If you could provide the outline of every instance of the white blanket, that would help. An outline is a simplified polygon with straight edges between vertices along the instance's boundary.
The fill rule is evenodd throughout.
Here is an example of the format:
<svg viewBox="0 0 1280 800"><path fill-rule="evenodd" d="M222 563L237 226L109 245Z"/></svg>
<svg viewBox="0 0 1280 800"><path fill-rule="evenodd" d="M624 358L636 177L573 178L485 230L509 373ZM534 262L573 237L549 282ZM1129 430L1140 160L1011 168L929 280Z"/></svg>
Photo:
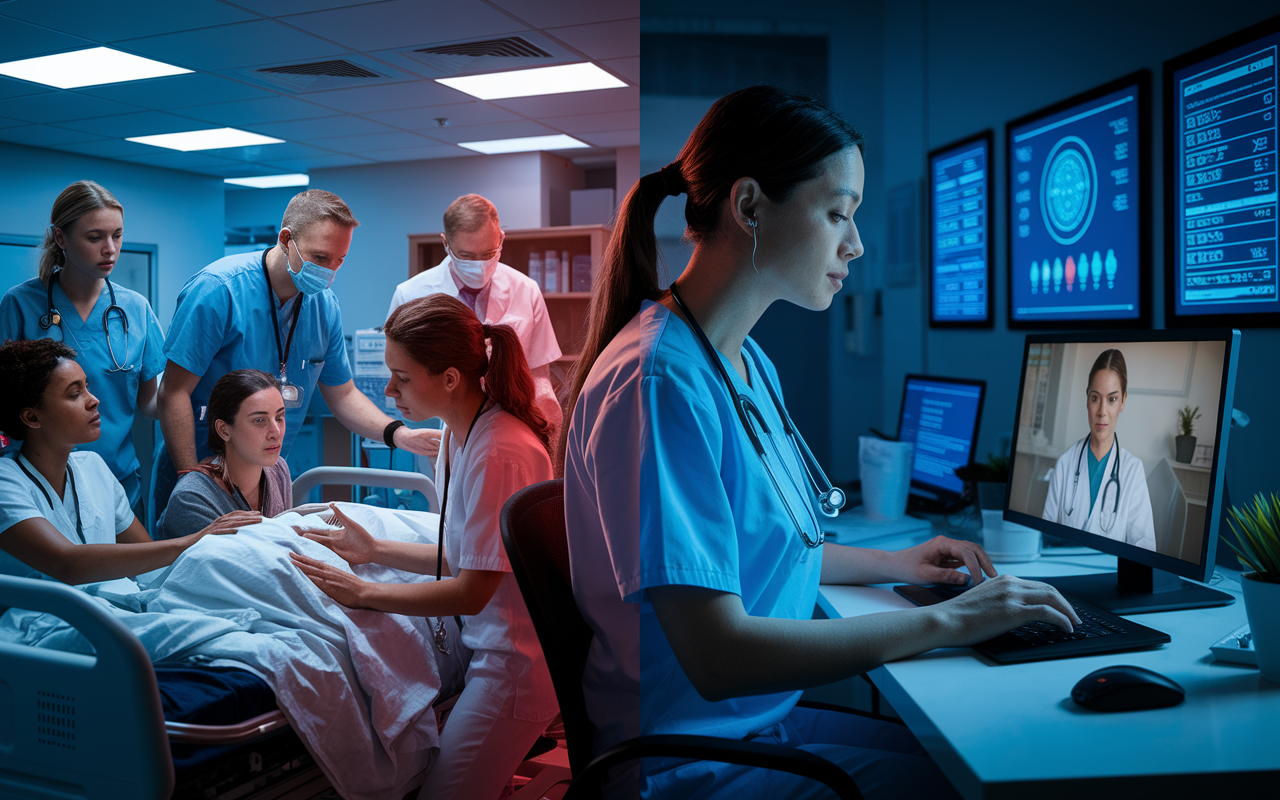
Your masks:
<svg viewBox="0 0 1280 800"><path fill-rule="evenodd" d="M460 689L468 658L452 630L450 657L441 656L431 643L434 620L345 608L328 598L290 562L288 551L296 551L347 570L346 563L323 546L296 535L291 526L324 527L319 515L303 517L290 513L229 535L205 537L165 570L151 575L144 591L127 592L119 581L100 585L91 590L137 633L154 660L190 659L246 668L262 677L274 690L278 704L341 795L352 800L398 799L421 782L438 752L439 737L432 705L445 686L448 694ZM343 503L344 510L377 538L434 542L438 517L431 513L393 511ZM69 642L76 635L52 618L10 611L3 627L20 629L22 643L78 649ZM361 578L380 582L432 581L432 577L364 564L353 569Z"/></svg>

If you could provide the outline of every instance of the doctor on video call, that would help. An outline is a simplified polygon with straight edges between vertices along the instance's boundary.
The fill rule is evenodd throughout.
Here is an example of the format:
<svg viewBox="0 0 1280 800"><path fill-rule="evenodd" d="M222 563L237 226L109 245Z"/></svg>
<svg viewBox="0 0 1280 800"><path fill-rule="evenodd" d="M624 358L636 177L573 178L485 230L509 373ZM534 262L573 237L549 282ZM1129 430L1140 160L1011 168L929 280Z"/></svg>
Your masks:
<svg viewBox="0 0 1280 800"><path fill-rule="evenodd" d="M1089 434L1075 443L1058 460L1049 477L1049 489L1042 517L1047 520L1150 550L1155 550L1153 513L1143 465L1140 459L1119 445L1115 428L1127 397L1127 369L1123 354L1118 349L1107 349L1099 355L1090 370L1087 392Z"/></svg>

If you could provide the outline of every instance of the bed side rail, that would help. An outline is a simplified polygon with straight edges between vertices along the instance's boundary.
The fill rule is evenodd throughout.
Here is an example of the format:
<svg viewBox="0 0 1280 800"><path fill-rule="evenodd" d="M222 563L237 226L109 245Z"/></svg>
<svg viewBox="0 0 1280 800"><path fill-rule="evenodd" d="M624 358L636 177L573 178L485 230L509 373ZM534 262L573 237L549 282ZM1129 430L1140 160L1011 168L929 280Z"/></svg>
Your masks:
<svg viewBox="0 0 1280 800"><path fill-rule="evenodd" d="M0 607L13 607L54 614L79 631L94 646L95 657L15 644L0 644L0 796L32 798L140 798L168 798L175 780L155 676L146 649L129 628L86 593L60 582L0 576Z"/></svg>
<svg viewBox="0 0 1280 800"><path fill-rule="evenodd" d="M312 489L319 485L346 484L418 491L426 498L431 509L438 510L439 504L434 481L420 473L385 469L350 467L323 466L308 470L293 480L292 488L294 505L302 505Z"/></svg>

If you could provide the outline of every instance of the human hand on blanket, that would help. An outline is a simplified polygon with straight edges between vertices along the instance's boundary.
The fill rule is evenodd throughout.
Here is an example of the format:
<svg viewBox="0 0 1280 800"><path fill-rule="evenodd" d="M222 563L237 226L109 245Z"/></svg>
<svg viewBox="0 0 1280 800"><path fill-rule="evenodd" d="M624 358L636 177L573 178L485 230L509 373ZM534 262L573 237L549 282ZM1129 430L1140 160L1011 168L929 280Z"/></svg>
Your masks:
<svg viewBox="0 0 1280 800"><path fill-rule="evenodd" d="M288 553L295 565L327 595L339 603L350 608L368 608L362 592L369 584L352 574L320 561L296 552Z"/></svg>
<svg viewBox="0 0 1280 800"><path fill-rule="evenodd" d="M346 515L337 505L331 503L329 507L333 513L324 521L334 525L342 525L337 530L323 529L306 529L295 526L295 531L300 535L324 545L352 565L366 564L374 560L377 541L366 529Z"/></svg>
<svg viewBox="0 0 1280 800"><path fill-rule="evenodd" d="M219 517L196 534L197 538L207 535L214 535L234 533L240 528L261 522L263 518L262 514L256 511L244 510L236 510Z"/></svg>

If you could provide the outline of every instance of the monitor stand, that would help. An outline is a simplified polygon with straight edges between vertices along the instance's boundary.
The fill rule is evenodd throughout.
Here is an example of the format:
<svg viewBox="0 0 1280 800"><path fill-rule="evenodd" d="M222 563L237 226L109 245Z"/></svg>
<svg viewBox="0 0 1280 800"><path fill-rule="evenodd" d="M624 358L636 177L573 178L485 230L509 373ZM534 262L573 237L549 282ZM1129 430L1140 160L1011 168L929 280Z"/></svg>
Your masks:
<svg viewBox="0 0 1280 800"><path fill-rule="evenodd" d="M1228 605L1236 601L1232 595L1188 581L1170 573L1124 558L1119 558L1117 573L1037 578L1056 587L1061 591L1120 615L1157 612Z"/></svg>

